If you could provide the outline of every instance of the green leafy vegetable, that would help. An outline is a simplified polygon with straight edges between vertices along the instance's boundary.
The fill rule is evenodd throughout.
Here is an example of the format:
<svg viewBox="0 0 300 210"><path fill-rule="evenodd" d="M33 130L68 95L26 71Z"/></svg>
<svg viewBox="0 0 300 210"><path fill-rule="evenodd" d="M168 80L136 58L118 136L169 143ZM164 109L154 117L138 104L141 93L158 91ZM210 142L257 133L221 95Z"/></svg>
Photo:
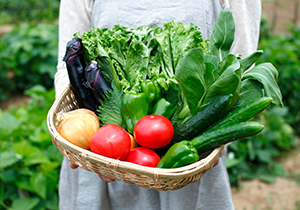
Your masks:
<svg viewBox="0 0 300 210"><path fill-rule="evenodd" d="M266 96L269 96L273 98L273 102L280 107L283 107L282 98L281 92L276 81L276 80L278 76L278 72L276 68L270 63L263 63L254 67L254 68L247 72L245 74L243 77L244 79L251 78L256 80L260 82L264 87L265 92Z"/></svg>
<svg viewBox="0 0 300 210"><path fill-rule="evenodd" d="M282 106L281 92L276 82L278 73L274 66L264 63L252 68L263 52L259 50L244 58L229 53L234 40L235 24L231 11L221 11L219 18L215 25L210 40L203 40L200 28L190 23L186 25L173 22L165 23L163 28L153 27L142 27L131 29L117 25L110 29L93 28L81 35L77 32L74 36L81 36L84 49L84 56L87 63L91 60L96 60L107 82L114 84L115 88L111 91L112 95L102 103L100 118L104 123L113 122L120 125L124 123L120 117L120 98L125 92L141 93L141 82L145 80L156 81L162 88L162 97L167 97L168 90L172 87L172 100L176 101L176 110L171 122L178 125L182 123L220 96L231 94L233 98L229 109L238 102L235 107L247 102L254 96L260 97L260 90L267 96L272 97L275 104ZM245 81L250 79L261 84ZM251 91L251 95L245 94ZM109 111L112 107L113 111Z"/></svg>
<svg viewBox="0 0 300 210"><path fill-rule="evenodd" d="M216 23L213 29L213 32L210 38L209 47L210 53L218 57L220 61L224 59L229 53L232 44L234 39L235 25L233 17L231 12L229 11L223 11L219 14L219 18Z"/></svg>
<svg viewBox="0 0 300 210"><path fill-rule="evenodd" d="M263 51L262 50L258 50L247 57L240 60L240 61L242 68L242 72L243 72L249 69L260 57L263 53Z"/></svg>
<svg viewBox="0 0 300 210"><path fill-rule="evenodd" d="M197 49L190 50L185 56L179 63L176 69L175 77L179 84L187 101L190 110L192 114L196 113L199 101L203 101L202 100L207 90L207 87L205 79L206 65L205 67L203 56L203 50L200 48L195 48ZM207 70L212 70L211 68Z"/></svg>
<svg viewBox="0 0 300 210"><path fill-rule="evenodd" d="M123 124L123 122L121 114L121 101L123 93L120 91L113 85L113 89L107 94L107 98L105 100L99 108L99 114L98 116L102 123L102 126L110 123L118 125L122 127L124 127Z"/></svg>

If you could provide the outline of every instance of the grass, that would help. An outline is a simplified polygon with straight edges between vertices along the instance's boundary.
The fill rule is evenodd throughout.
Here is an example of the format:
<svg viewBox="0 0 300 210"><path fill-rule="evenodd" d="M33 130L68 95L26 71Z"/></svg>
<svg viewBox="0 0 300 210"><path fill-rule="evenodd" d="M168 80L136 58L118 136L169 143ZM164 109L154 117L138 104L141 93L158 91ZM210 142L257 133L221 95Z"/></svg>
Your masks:
<svg viewBox="0 0 300 210"><path fill-rule="evenodd" d="M298 201L295 201L296 209L294 210L300 210L300 200L296 200Z"/></svg>

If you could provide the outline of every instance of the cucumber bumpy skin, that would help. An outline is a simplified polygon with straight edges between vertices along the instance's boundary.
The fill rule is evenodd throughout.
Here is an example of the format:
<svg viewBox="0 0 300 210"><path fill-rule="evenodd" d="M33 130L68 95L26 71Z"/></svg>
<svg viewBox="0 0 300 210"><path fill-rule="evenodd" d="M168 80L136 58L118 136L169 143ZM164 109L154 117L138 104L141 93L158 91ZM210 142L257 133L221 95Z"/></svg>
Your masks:
<svg viewBox="0 0 300 210"><path fill-rule="evenodd" d="M226 116L210 126L206 131L210 131L220 127L235 123L243 122L248 120L258 114L264 110L269 106L273 99L270 97L262 97L257 99L256 99L238 108L233 110Z"/></svg>
<svg viewBox="0 0 300 210"><path fill-rule="evenodd" d="M248 122L244 122L232 124L206 132L198 136L191 140L192 143L196 148L199 154L199 155L204 152L209 151L227 143L238 140L244 139L244 138L256 135L264 129L264 125L261 124L257 122L247 121Z"/></svg>
<svg viewBox="0 0 300 210"><path fill-rule="evenodd" d="M174 132L173 143L180 142L178 141L185 140L190 140L196 136L214 122L224 115L225 110L227 110L232 100L232 94L228 94L230 95L225 95L221 96L215 100L213 101L203 109L198 112L184 123L174 128Z"/></svg>

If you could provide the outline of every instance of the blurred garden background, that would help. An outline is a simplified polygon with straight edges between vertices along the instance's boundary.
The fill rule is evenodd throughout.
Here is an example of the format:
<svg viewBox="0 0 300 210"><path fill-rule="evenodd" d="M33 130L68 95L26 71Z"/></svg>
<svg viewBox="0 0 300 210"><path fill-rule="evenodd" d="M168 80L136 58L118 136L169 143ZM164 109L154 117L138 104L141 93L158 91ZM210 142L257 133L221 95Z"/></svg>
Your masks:
<svg viewBox="0 0 300 210"><path fill-rule="evenodd" d="M56 71L58 42L58 24L59 0L0 0L0 169L0 210L58 209L58 187L59 173L62 156L53 144L47 128L46 116L54 100L53 78ZM299 146L300 126L300 15L300 0L262 0L263 17L261 23L261 34L258 48L265 52L258 62L271 62L279 71L278 83L282 92L284 104L284 109L272 106L253 119L261 122L265 125L264 131L257 136L233 143L229 146L227 165L229 176L233 191L234 201L237 209L277 209L300 210L300 150Z"/></svg>

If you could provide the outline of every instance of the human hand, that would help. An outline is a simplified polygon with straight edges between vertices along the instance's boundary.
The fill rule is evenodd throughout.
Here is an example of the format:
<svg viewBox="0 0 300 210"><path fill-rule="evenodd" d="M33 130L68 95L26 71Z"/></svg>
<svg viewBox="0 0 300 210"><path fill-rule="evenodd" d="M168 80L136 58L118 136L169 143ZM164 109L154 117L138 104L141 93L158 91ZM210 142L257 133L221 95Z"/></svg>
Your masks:
<svg viewBox="0 0 300 210"><path fill-rule="evenodd" d="M213 165L211 166L213 167L217 166L219 161L219 157L217 157L214 161Z"/></svg>
<svg viewBox="0 0 300 210"><path fill-rule="evenodd" d="M210 168L208 169L211 169L216 166L218 165L220 156L218 156L214 161Z"/></svg>
<svg viewBox="0 0 300 210"><path fill-rule="evenodd" d="M108 177L103 176L99 175L99 176L103 181L107 182L111 182L115 181L115 180ZM71 169L76 169L78 166L70 162L69 165Z"/></svg>

